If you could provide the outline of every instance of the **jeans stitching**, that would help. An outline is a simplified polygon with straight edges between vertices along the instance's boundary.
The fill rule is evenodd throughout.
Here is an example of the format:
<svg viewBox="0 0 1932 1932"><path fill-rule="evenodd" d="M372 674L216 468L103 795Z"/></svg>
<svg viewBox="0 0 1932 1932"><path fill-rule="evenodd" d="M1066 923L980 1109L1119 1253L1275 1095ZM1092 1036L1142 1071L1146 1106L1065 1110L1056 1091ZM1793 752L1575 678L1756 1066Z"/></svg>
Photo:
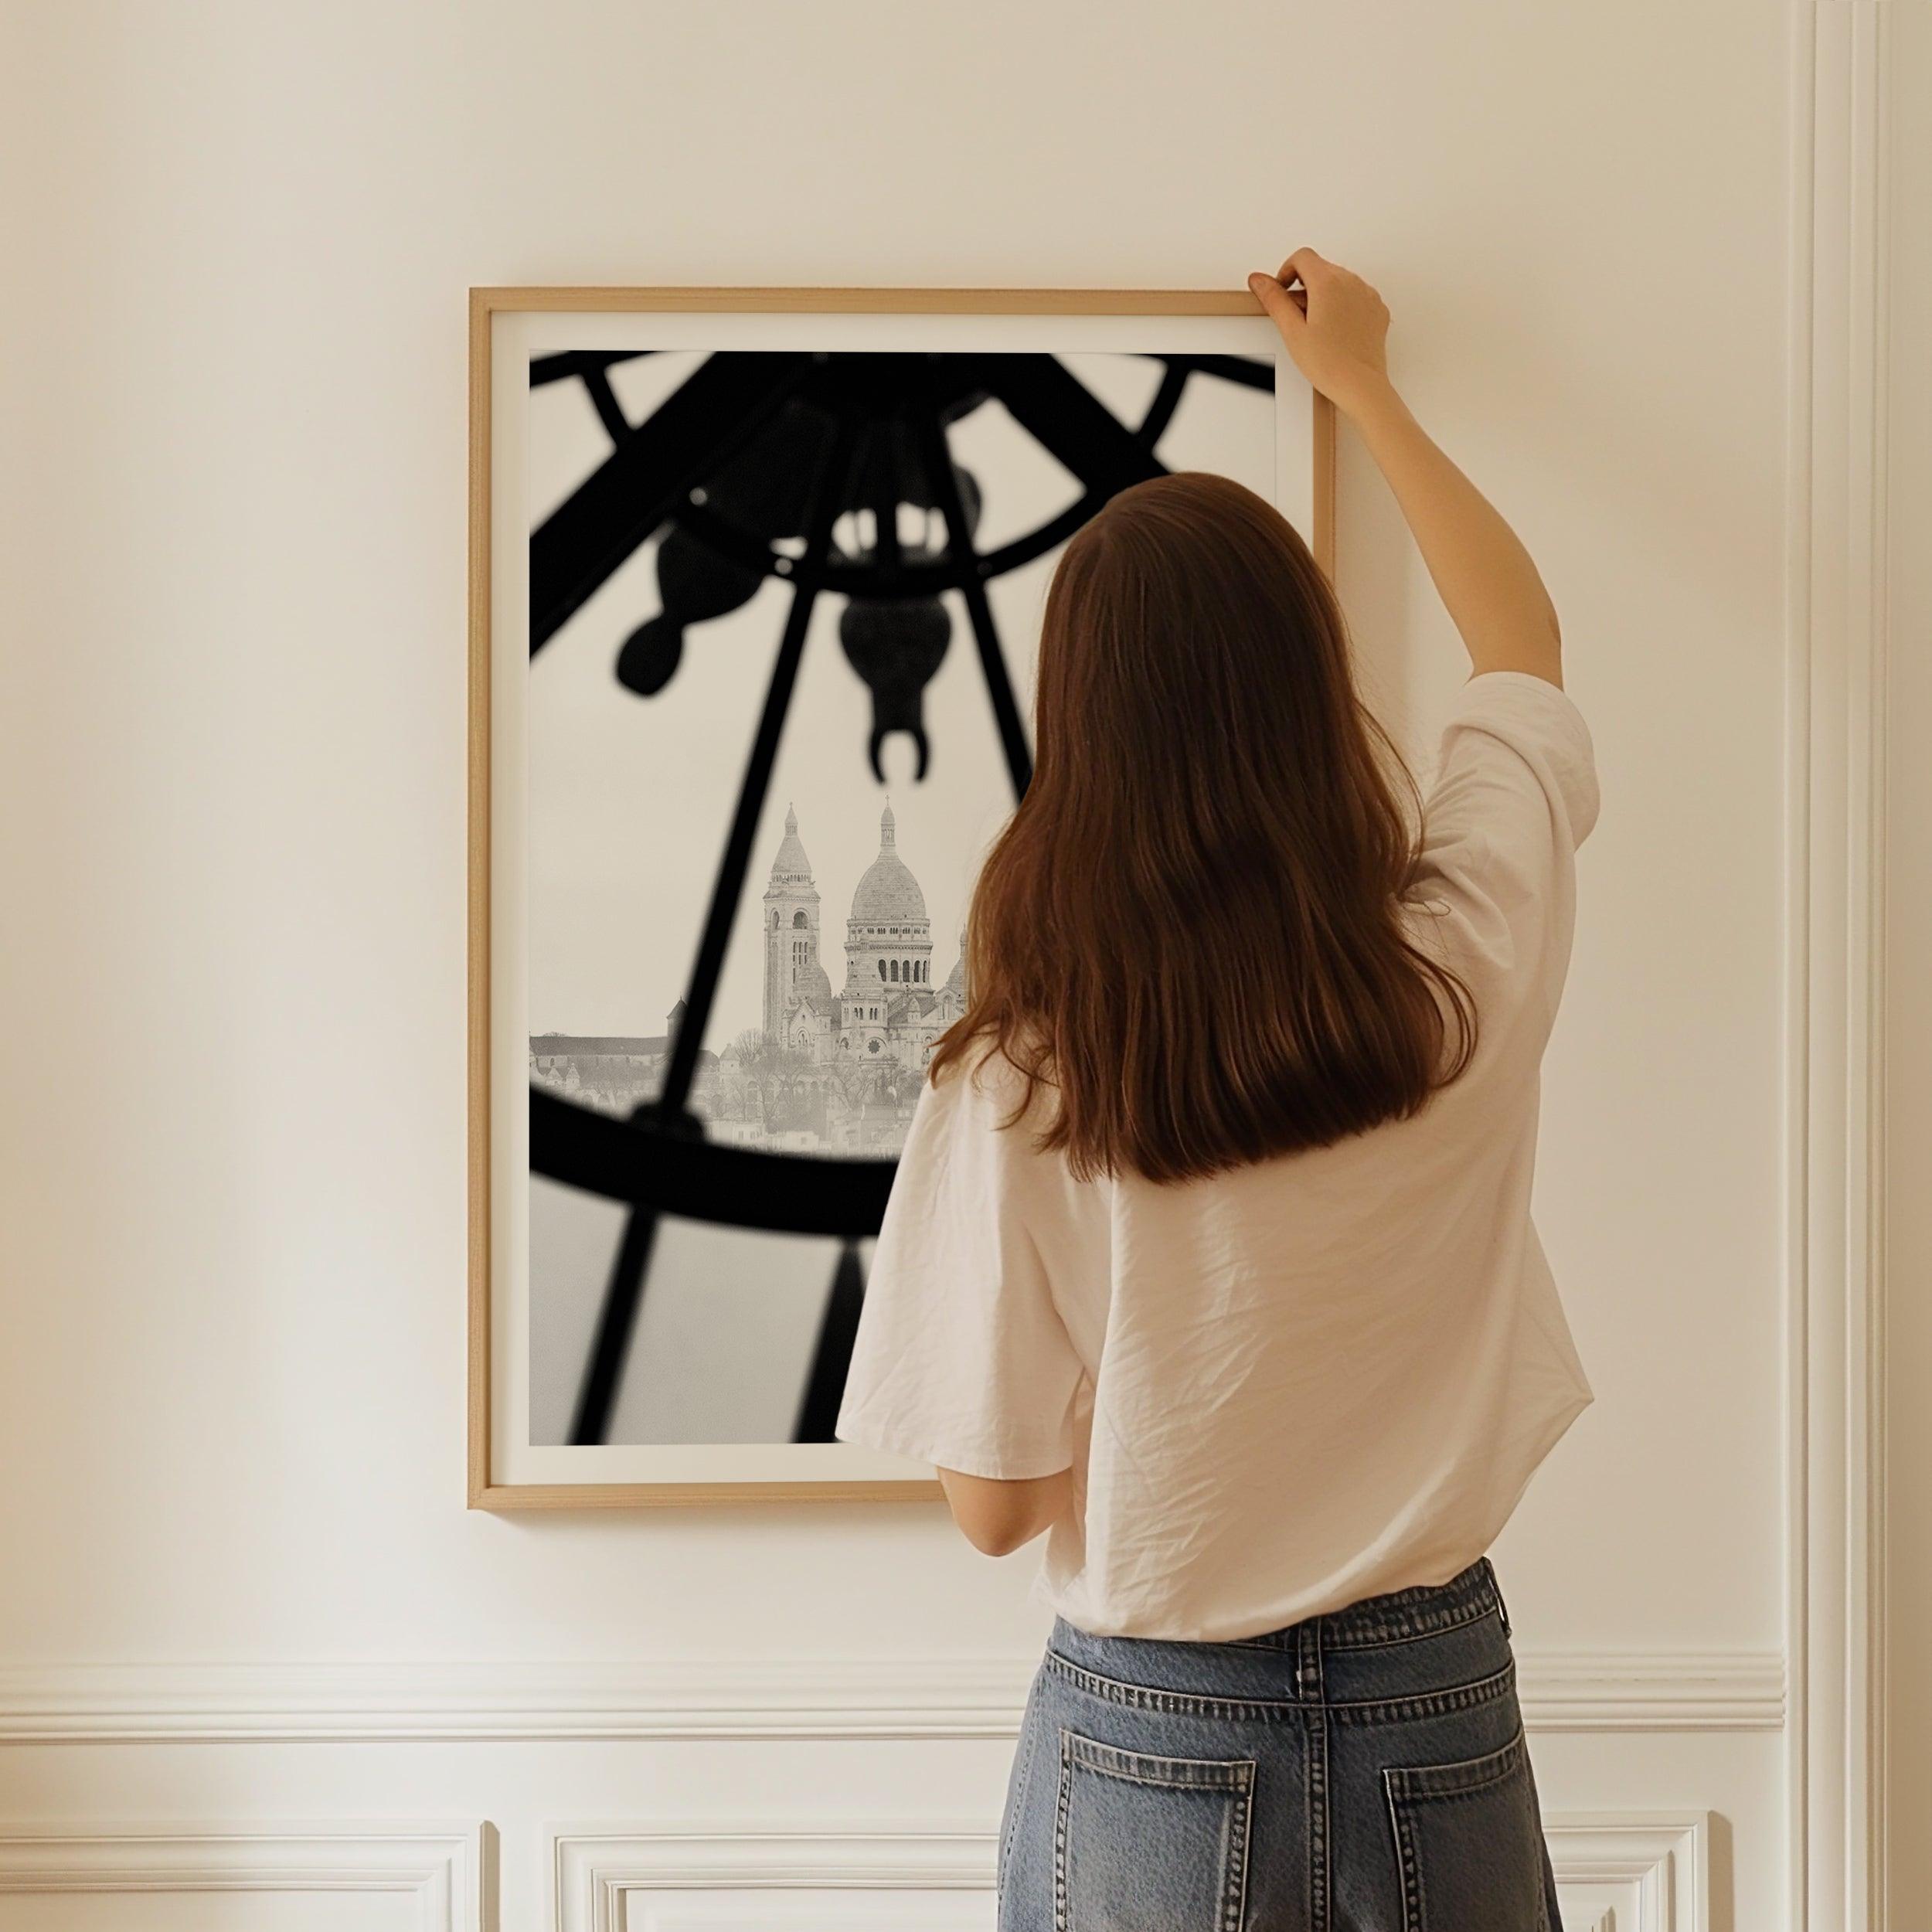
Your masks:
<svg viewBox="0 0 1932 1932"><path fill-rule="evenodd" d="M1056 1672L1089 1692L1126 1706L1177 1715L1212 1716L1240 1721L1284 1723L1308 1706L1301 1702L1223 1698L1204 1693L1178 1692L1133 1685L1091 1671L1050 1650L1045 1661ZM1386 1699L1325 1702L1319 1706L1342 1723L1362 1723L1449 1714L1508 1695L1514 1686L1514 1660L1486 1679L1440 1691Z"/></svg>
<svg viewBox="0 0 1932 1932"><path fill-rule="evenodd" d="M1230 1846L1223 1874L1222 1913L1223 1932L1241 1932L1245 1920L1245 1897L1248 1850L1250 1835L1254 1764L1248 1760L1249 1777L1239 1786L1237 1801L1233 1808Z"/></svg>
<svg viewBox="0 0 1932 1932"><path fill-rule="evenodd" d="M1301 1625L1296 1661L1296 1689L1311 1712L1306 1739L1308 1756L1307 1825L1310 1849L1310 1914L1311 1932L1328 1932L1329 1845L1328 1735L1323 1667L1325 1628L1320 1617Z"/></svg>
<svg viewBox="0 0 1932 1932"><path fill-rule="evenodd" d="M1393 1699L1335 1702L1325 1706L1336 1721L1346 1723L1376 1723L1443 1715L1470 1709L1510 1694L1514 1687L1514 1660L1488 1678L1436 1692L1422 1693Z"/></svg>
<svg viewBox="0 0 1932 1932"><path fill-rule="evenodd" d="M1056 1801L1053 1867L1053 1920L1055 1932L1070 1932L1071 1904L1068 1879L1069 1818L1073 1772L1083 1767L1094 1775L1118 1778L1151 1788L1223 1793L1230 1798L1230 1827L1223 1855L1217 1912L1218 1932L1243 1932L1247 1864L1257 1766L1256 1760L1188 1760L1131 1751L1107 1744L1063 1726L1060 1727L1060 1772ZM1230 1774L1214 1781L1169 1780L1138 1774L1107 1760L1122 1758L1145 1764L1215 1767ZM1079 1747L1083 1744L1104 1755L1103 1760L1083 1756Z"/></svg>
<svg viewBox="0 0 1932 1932"><path fill-rule="evenodd" d="M1055 1932L1068 1932L1070 1914L1066 1878L1066 1854L1068 1819L1073 1764L1069 1740L1071 1733L1063 1726L1060 1731L1060 1762L1056 1808L1053 1867L1053 1906Z"/></svg>
<svg viewBox="0 0 1932 1932"><path fill-rule="evenodd" d="M1025 1809L1028 1787L1038 1747L1039 1727L1036 1689L1030 1693L1019 1743L1012 1807L996 1855L996 1896L1003 1891L1010 1864L1012 1848Z"/></svg>
<svg viewBox="0 0 1932 1932"><path fill-rule="evenodd" d="M1507 1634L1507 1615L1493 1567L1485 1556L1445 1584L1412 1586L1320 1617L1325 1630L1325 1647L1331 1650L1360 1650L1406 1642L1467 1626L1495 1611L1502 1617ZM1301 1624L1242 1638L1219 1640L1214 1647L1252 1648L1272 1651L1293 1651ZM1371 1603L1383 1606L1372 1612L1365 1607Z"/></svg>
<svg viewBox="0 0 1932 1932"><path fill-rule="evenodd" d="M1397 1799L1391 1770L1384 1770L1385 1791L1402 1887L1403 1906L1403 1932L1422 1932L1423 1889L1420 1866L1409 1823Z"/></svg>
<svg viewBox="0 0 1932 1932"><path fill-rule="evenodd" d="M1332 1631L1324 1635L1323 1647L1326 1652L1358 1652L1394 1647L1423 1641L1476 1624L1492 1614L1500 1614L1498 1604L1476 1605L1463 1615L1396 1632L1386 1625L1362 1636L1336 1635ZM1216 1648L1245 1648L1273 1655L1291 1655L1295 1648L1295 1640L1286 1634L1271 1634L1264 1637L1222 1640ZM1301 1625L1287 1627L1290 1632L1299 1631Z"/></svg>
<svg viewBox="0 0 1932 1932"><path fill-rule="evenodd" d="M1398 1634L1376 1634L1353 1639L1332 1635L1326 1639L1325 1648L1331 1651L1355 1651L1393 1647L1420 1641L1477 1624L1496 1611L1495 1604L1483 1604L1451 1621L1430 1624L1427 1627L1407 1630Z"/></svg>
<svg viewBox="0 0 1932 1932"><path fill-rule="evenodd" d="M1526 1753L1526 1738L1520 1726L1508 1743L1495 1751L1471 1760L1447 1764L1388 1767L1385 1774L1400 1797L1437 1802L1485 1792L1521 1770Z"/></svg>
<svg viewBox="0 0 1932 1932"><path fill-rule="evenodd" d="M1096 1775L1136 1784L1148 1788L1194 1792L1245 1792L1248 1787L1245 1781L1234 1779L1206 1781L1168 1778L1148 1775L1074 1754L1071 1761L1074 1769Z"/></svg>
<svg viewBox="0 0 1932 1932"><path fill-rule="evenodd" d="M1287 1722L1304 1707L1292 1702L1230 1699L1207 1694L1169 1691L1130 1684L1087 1669L1055 1651L1048 1652L1046 1662L1057 1673L1093 1694L1128 1706L1176 1715L1209 1716L1262 1722Z"/></svg>
<svg viewBox="0 0 1932 1932"><path fill-rule="evenodd" d="M1396 1842L1403 1895L1403 1932L1423 1932L1427 1918L1426 1882L1413 1831L1417 1809L1422 1803L1434 1807L1491 1794L1500 1785L1528 1767L1526 1736L1520 1723L1509 1744L1482 1757L1449 1764L1386 1767L1382 1774L1388 1813ZM1428 1779L1446 1774L1452 1777L1478 1766L1492 1767L1474 1783L1454 1783L1447 1789L1430 1789ZM1538 1923L1547 1932L1547 1903L1539 1872ZM1532 1797L1528 1807L1536 1842L1543 1843L1540 1819Z"/></svg>
<svg viewBox="0 0 1932 1932"><path fill-rule="evenodd" d="M1255 1774L1256 1760L1196 1760L1136 1751L1109 1745L1068 1729L1063 1731L1072 1763L1099 1775L1114 1777L1152 1787L1192 1791L1247 1791ZM1213 1777L1162 1776L1126 1768L1128 1763L1148 1766L1183 1767L1226 1774Z"/></svg>
<svg viewBox="0 0 1932 1932"><path fill-rule="evenodd" d="M1386 1638L1426 1634L1431 1618L1458 1614L1473 1605L1486 1607L1488 1595L1495 1590L1494 1570L1483 1557L1442 1585L1415 1585L1367 1600L1328 1616L1338 1647L1347 1647L1350 1638L1372 1644Z"/></svg>
<svg viewBox="0 0 1932 1932"><path fill-rule="evenodd" d="M1319 1704L1309 1713L1309 1822L1311 1862L1311 1906L1312 1932L1328 1932L1330 1917L1329 1846L1331 1818L1328 1771L1328 1713Z"/></svg>

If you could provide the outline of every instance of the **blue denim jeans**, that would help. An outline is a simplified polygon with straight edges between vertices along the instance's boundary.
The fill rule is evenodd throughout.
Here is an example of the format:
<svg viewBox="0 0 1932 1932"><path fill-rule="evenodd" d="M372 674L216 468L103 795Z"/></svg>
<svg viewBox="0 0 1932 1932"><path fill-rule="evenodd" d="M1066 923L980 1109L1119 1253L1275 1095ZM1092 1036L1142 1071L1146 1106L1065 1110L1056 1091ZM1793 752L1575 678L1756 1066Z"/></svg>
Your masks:
<svg viewBox="0 0 1932 1932"><path fill-rule="evenodd" d="M999 1845L998 1932L1562 1932L1516 1694L1509 1625L1487 1557L1444 1584L1393 1592L1251 1639L1212 1643L1094 1636L1058 1620L1031 1689L1009 1787Z"/></svg>

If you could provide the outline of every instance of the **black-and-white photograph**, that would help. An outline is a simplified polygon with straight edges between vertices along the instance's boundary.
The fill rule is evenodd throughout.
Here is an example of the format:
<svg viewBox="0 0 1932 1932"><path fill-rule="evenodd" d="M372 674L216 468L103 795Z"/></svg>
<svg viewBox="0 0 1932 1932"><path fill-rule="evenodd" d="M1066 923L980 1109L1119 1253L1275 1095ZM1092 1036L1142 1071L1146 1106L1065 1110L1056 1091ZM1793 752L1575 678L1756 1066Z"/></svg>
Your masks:
<svg viewBox="0 0 1932 1932"><path fill-rule="evenodd" d="M859 1458L832 1438L874 1236L935 1043L966 1010L965 922L978 864L1028 781L1036 643L1045 590L1063 545L1119 489L1168 471L1213 470L1276 497L1284 452L1273 354L1110 346L1118 323L1079 345L1028 349L641 347L617 330L609 346L532 346L522 359L518 476L528 601L529 671L519 703L528 1112L524 1393L532 1448L802 1444Z"/></svg>

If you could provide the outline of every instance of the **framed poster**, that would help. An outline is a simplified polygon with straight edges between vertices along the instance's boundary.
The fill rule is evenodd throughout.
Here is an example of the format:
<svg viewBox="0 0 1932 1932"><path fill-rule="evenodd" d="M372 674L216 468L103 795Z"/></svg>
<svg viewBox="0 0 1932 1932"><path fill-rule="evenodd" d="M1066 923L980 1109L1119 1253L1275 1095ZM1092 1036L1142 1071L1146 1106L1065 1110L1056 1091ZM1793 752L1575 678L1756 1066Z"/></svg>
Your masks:
<svg viewBox="0 0 1932 1932"><path fill-rule="evenodd" d="M500 1509L937 1494L930 1469L831 1440L871 1248L927 1056L962 1008L961 926L978 860L1028 779L1033 652L1045 588L1063 543L1118 489L1166 469L1221 471L1271 498L1329 561L1332 426L1248 292L669 289L473 290L471 346L470 1502Z"/></svg>

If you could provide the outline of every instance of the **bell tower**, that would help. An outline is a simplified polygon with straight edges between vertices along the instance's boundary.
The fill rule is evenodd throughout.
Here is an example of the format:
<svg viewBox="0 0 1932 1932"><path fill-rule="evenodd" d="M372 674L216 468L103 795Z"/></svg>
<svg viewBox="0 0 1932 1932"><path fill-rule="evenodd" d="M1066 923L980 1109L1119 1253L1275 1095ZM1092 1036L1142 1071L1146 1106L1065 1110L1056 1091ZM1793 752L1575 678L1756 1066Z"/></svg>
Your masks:
<svg viewBox="0 0 1932 1932"><path fill-rule="evenodd" d="M787 1018L799 994L801 976L818 964L819 900L808 859L798 836L796 812L788 806L784 821L784 835L772 866L763 903L764 956L763 1027L768 1039L781 1038Z"/></svg>

